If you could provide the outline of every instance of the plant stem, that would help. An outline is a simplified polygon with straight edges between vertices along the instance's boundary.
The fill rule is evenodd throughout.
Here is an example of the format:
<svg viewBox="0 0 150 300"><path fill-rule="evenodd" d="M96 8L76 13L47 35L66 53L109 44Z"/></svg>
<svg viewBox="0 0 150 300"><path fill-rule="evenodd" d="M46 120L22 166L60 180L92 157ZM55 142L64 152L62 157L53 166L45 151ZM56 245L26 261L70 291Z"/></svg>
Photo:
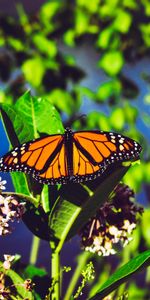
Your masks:
<svg viewBox="0 0 150 300"><path fill-rule="evenodd" d="M146 283L150 284L150 268L147 268L146 271Z"/></svg>
<svg viewBox="0 0 150 300"><path fill-rule="evenodd" d="M60 254L59 252L52 249L51 267L51 271L52 285L50 289L49 299L52 300L59 300L60 298Z"/></svg>
<svg viewBox="0 0 150 300"><path fill-rule="evenodd" d="M79 257L77 266L73 275L70 281L70 283L67 289L66 293L64 297L64 300L66 300L70 299L73 293L77 283L81 274L81 272L85 266L87 262L87 261L91 255L90 253L85 251L85 252L82 253Z"/></svg>
<svg viewBox="0 0 150 300"><path fill-rule="evenodd" d="M35 265L35 264L37 260L38 253L40 242L40 240L37 236L33 235L32 243L31 247L30 258L29 260L30 264Z"/></svg>
<svg viewBox="0 0 150 300"><path fill-rule="evenodd" d="M38 207L39 203L39 199L37 198L32 197L25 194L18 193L14 192L3 192L2 195L10 196L19 197L23 201L27 200L31 203L36 207Z"/></svg>

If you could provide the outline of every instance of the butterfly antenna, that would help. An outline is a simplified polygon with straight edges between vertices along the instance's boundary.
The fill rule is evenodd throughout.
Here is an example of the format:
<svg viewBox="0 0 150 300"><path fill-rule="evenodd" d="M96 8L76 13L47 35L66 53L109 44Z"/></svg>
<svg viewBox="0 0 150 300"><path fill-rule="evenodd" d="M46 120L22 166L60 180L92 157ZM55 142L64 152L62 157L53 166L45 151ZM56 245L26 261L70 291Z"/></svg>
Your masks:
<svg viewBox="0 0 150 300"><path fill-rule="evenodd" d="M82 114L82 115L77 117L74 121L82 119L87 117L87 115L86 114Z"/></svg>
<svg viewBox="0 0 150 300"><path fill-rule="evenodd" d="M74 117L76 116L71 117L67 122L66 121L65 127L71 127L71 126L75 121L82 120L88 116L85 114L83 114L79 116Z"/></svg>

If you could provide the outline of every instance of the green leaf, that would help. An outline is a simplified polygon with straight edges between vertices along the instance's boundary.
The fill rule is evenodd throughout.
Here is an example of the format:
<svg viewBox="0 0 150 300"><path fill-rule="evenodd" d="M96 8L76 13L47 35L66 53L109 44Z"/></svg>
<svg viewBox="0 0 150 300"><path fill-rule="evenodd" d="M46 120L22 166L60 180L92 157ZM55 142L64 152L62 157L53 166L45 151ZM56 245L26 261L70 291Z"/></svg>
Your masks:
<svg viewBox="0 0 150 300"><path fill-rule="evenodd" d="M8 40L9 45L13 48L16 50L14 51L24 51L25 49L24 43L22 43L22 41L13 37L9 37Z"/></svg>
<svg viewBox="0 0 150 300"><path fill-rule="evenodd" d="M127 123L132 125L135 124L136 120L138 116L138 109L136 107L132 106L131 106L129 102L125 102L124 109L123 107L125 118L125 119Z"/></svg>
<svg viewBox="0 0 150 300"><path fill-rule="evenodd" d="M98 100L103 101L107 100L112 97L118 97L120 95L121 91L121 84L119 80L113 79L115 80L109 81L104 83L98 88L97 93L96 95Z"/></svg>
<svg viewBox="0 0 150 300"><path fill-rule="evenodd" d="M1 115L4 126L9 139L13 147L19 146L18 144L26 142L35 138L39 137L39 133L48 133L46 134L60 133L64 131L62 123L60 117L58 113L52 104L48 101L44 99L31 96L30 92L26 92L22 97L17 100L14 106L2 104ZM15 189L16 193L23 193L29 195L28 181L29 177L21 173L12 172L11 175ZM32 189L34 189L33 183L31 179L29 181L30 185L32 185ZM36 191L38 189L35 187Z"/></svg>
<svg viewBox="0 0 150 300"><path fill-rule="evenodd" d="M49 99L49 101L61 111L62 111L70 115L74 112L75 112L76 108L76 104L72 96L66 91L64 91L60 89L54 89L49 95L47 98Z"/></svg>
<svg viewBox="0 0 150 300"><path fill-rule="evenodd" d="M103 55L99 61L98 66L102 68L108 75L113 76L117 75L121 70L124 64L124 59L122 53L123 52L117 51L108 51Z"/></svg>
<svg viewBox="0 0 150 300"><path fill-rule="evenodd" d="M93 14L96 13L99 7L99 0L90 1L84 0L78 0L76 1L78 5L83 7L83 8L87 10Z"/></svg>
<svg viewBox="0 0 150 300"><path fill-rule="evenodd" d="M64 41L66 44L67 45L70 47L74 47L75 45L75 31L72 29L70 29L64 33L63 37Z"/></svg>
<svg viewBox="0 0 150 300"><path fill-rule="evenodd" d="M40 17L44 24L46 19L47 22L48 21L52 20L51 19L56 13L59 8L61 8L61 3L56 1L51 1L53 2L48 2L43 4L40 10Z"/></svg>
<svg viewBox="0 0 150 300"><path fill-rule="evenodd" d="M92 129L99 128L100 130L107 131L111 131L112 129L109 119L109 117L102 113L100 113L95 111L90 113L89 114L87 117L87 124L88 128Z"/></svg>
<svg viewBox="0 0 150 300"><path fill-rule="evenodd" d="M118 131L121 131L123 129L125 122L125 116L124 111L123 109L118 107L119 108L115 108L112 112L110 118L110 122L112 126L112 128L113 128Z"/></svg>
<svg viewBox="0 0 150 300"><path fill-rule="evenodd" d="M94 215L96 211L104 202L112 191L116 185L127 171L129 167L120 167L109 175L104 179L100 179L93 181L87 183L86 185L74 184L67 185L66 187L62 186L60 191L61 197L56 203L52 210L50 217L50 227L53 232L55 237L62 242L66 239L67 235L69 239L74 236L83 225L87 222L90 217Z"/></svg>
<svg viewBox="0 0 150 300"><path fill-rule="evenodd" d="M14 271L10 269L6 271L6 275L10 278L15 286L15 288L19 296L21 296L21 299L24 299L33 300L34 298L31 292L26 290L24 286L23 287L24 281L15 271ZM16 299L18 299L17 297Z"/></svg>
<svg viewBox="0 0 150 300"><path fill-rule="evenodd" d="M27 278L33 279L35 276L39 277L43 277L47 275L47 273L44 269L38 268L37 267L32 265L28 265L25 269L24 272Z"/></svg>
<svg viewBox="0 0 150 300"><path fill-rule="evenodd" d="M26 195L30 195L30 192L28 186L27 175L24 175L26 174L19 172L21 173L14 172L12 172L10 173L12 180L15 190L16 193L20 193Z"/></svg>
<svg viewBox="0 0 150 300"><path fill-rule="evenodd" d="M142 37L146 46L149 48L150 46L150 23L148 24L141 24L140 26L140 30L142 34Z"/></svg>
<svg viewBox="0 0 150 300"><path fill-rule="evenodd" d="M26 123L23 122L22 119L16 110L10 105L2 105L1 114L3 124L6 131L10 144L14 147L18 146L19 142L22 143L28 139L32 138L31 137L31 133L28 128ZM23 173L17 173L13 172L12 174L11 172L11 176L15 190L18 193L23 193L27 195L31 194L28 187L27 178Z"/></svg>
<svg viewBox="0 0 150 300"><path fill-rule="evenodd" d="M15 105L17 112L21 115L23 123L28 125L30 129L30 134L32 135L32 139L35 138L39 137L39 133L46 133L48 134L61 133L64 131L62 123L59 115L57 111L53 105L47 100L43 98L39 97L33 97L28 90L21 98L19 98Z"/></svg>
<svg viewBox="0 0 150 300"><path fill-rule="evenodd" d="M123 283L130 279L132 275L144 268L149 266L150 264L150 250L149 250L140 254L136 257L131 260L126 264L119 268L116 272L112 274L109 278L101 287L97 292L95 296L91 297L90 300L98 300L102 299L109 294Z"/></svg>
<svg viewBox="0 0 150 300"><path fill-rule="evenodd" d="M89 22L90 18L89 20L89 15L83 10L78 9L76 10L75 21L75 31L77 35L79 35L83 34L88 31Z"/></svg>
<svg viewBox="0 0 150 300"><path fill-rule="evenodd" d="M124 3L123 3L125 7L126 7L132 10L133 9L134 10L135 8L135 11L138 7L138 2L135 0L124 0Z"/></svg>
<svg viewBox="0 0 150 300"><path fill-rule="evenodd" d="M28 201L28 203L26 203L26 210L22 217L22 219L25 224L32 233L37 236L41 239L48 241L50 241L50 230L48 224L48 214L46 214L41 206L36 207Z"/></svg>
<svg viewBox="0 0 150 300"><path fill-rule="evenodd" d="M11 144L14 147L18 146L19 143L23 143L28 140L32 139L32 135L30 129L25 121L24 123L23 120L21 116L17 111L14 106L5 104L1 104L1 116L4 127L6 131L6 133Z"/></svg>
<svg viewBox="0 0 150 300"><path fill-rule="evenodd" d="M145 207L145 209L141 219L141 226L142 236L144 237L145 241L146 244L149 249L150 246L150 240L149 238L150 226L149 222L150 218L150 209L146 209Z"/></svg>
<svg viewBox="0 0 150 300"><path fill-rule="evenodd" d="M42 206L43 208L45 213L51 212L50 211L50 206L49 191L49 187L48 185L44 185L42 190L41 197Z"/></svg>
<svg viewBox="0 0 150 300"><path fill-rule="evenodd" d="M112 25L115 29L122 33L127 33L129 31L132 21L132 16L129 12L119 9L121 10L118 10L115 20Z"/></svg>
<svg viewBox="0 0 150 300"><path fill-rule="evenodd" d="M111 49L115 49L119 47L120 43L120 38L118 33L113 29L112 25L111 25L107 27L101 31L100 32L96 43L98 47L100 47L102 49L107 49L109 46Z"/></svg>
<svg viewBox="0 0 150 300"><path fill-rule="evenodd" d="M138 192L140 189L141 183L146 180L145 179L144 177L146 172L145 164L141 163L140 162L140 166L139 164L135 164L132 168L130 168L129 172L125 175L124 179L124 183L130 186L130 188L131 188L136 192Z"/></svg>
<svg viewBox="0 0 150 300"><path fill-rule="evenodd" d="M42 33L38 33L33 36L33 42L40 51L42 53L46 54L48 57L53 58L56 56L57 52L57 47L55 41L53 41L49 39L48 39L41 34Z"/></svg>
<svg viewBox="0 0 150 300"><path fill-rule="evenodd" d="M43 76L45 72L45 65L43 59L39 56L35 56L35 57L24 61L24 63L22 65L22 71L26 79L33 87L38 88L41 84L43 77Z"/></svg>
<svg viewBox="0 0 150 300"><path fill-rule="evenodd" d="M34 265L28 265L23 272L25 278L29 278L35 283L34 292L35 300L41 300L45 298L43 294L43 290L44 291L48 290L50 282L50 277L49 279L48 274L44 269L35 267Z"/></svg>

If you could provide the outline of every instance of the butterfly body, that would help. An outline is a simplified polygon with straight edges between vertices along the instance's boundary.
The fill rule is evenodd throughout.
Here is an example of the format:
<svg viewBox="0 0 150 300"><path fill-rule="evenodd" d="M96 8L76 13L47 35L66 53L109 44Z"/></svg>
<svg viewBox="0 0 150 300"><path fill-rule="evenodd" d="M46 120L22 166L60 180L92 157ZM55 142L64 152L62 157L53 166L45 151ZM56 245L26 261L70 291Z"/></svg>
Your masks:
<svg viewBox="0 0 150 300"><path fill-rule="evenodd" d="M9 152L0 159L0 171L10 172L11 171L19 171L30 174L41 183L50 184L66 184L70 182L77 183L95 179L103 174L107 168L109 169L116 164L125 161L137 160L142 148L138 143L131 139L116 133L99 131L83 131L73 132L70 128L66 128L64 134L47 135L46 137L40 138L23 144Z"/></svg>

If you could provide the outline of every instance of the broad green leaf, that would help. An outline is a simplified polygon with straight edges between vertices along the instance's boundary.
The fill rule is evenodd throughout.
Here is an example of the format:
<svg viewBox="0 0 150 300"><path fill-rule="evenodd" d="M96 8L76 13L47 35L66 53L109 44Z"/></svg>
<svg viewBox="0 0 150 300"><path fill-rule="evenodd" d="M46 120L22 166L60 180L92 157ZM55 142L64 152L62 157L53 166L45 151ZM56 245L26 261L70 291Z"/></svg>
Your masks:
<svg viewBox="0 0 150 300"><path fill-rule="evenodd" d="M146 46L149 48L150 46L150 23L148 24L141 24L140 26L140 30L142 34L142 37Z"/></svg>
<svg viewBox="0 0 150 300"><path fill-rule="evenodd" d="M25 173L18 172L20 173L16 172L10 172L10 173L12 180L15 190L16 193L21 193L25 195L30 195L30 192L28 186L27 175L23 174Z"/></svg>
<svg viewBox="0 0 150 300"><path fill-rule="evenodd" d="M102 68L108 75L113 76L117 75L121 70L124 64L124 59L122 53L123 52L117 51L109 51L104 54L103 55L99 61L98 66Z"/></svg>
<svg viewBox="0 0 150 300"><path fill-rule="evenodd" d="M138 6L138 2L135 0L125 0L124 2L124 6L130 9L135 9L136 10Z"/></svg>
<svg viewBox="0 0 150 300"><path fill-rule="evenodd" d="M107 100L112 97L118 97L120 95L121 91L121 84L119 80L111 80L113 81L109 81L104 83L100 85L97 91L97 94L96 95L98 100L103 101Z"/></svg>
<svg viewBox="0 0 150 300"><path fill-rule="evenodd" d="M109 47L112 49L117 49L119 46L121 42L119 35L113 28L111 24L110 26L109 26L105 28L101 31L100 32L96 43L98 47L100 47L102 49L107 49Z"/></svg>
<svg viewBox="0 0 150 300"><path fill-rule="evenodd" d="M1 114L3 123L7 134L11 144L14 147L21 143L26 142L33 139L38 137L40 133L46 133L50 134L63 132L63 127L58 113L52 104L48 101L44 99L40 98L32 97L30 92L26 92L21 98L19 98L13 107L9 105L2 105ZM15 189L16 193L23 193L29 196L28 179L30 184L34 189L33 180L29 179L29 176L26 176L22 173L11 172L11 175ZM37 190L36 186L34 190Z"/></svg>
<svg viewBox="0 0 150 300"><path fill-rule="evenodd" d="M27 291L23 285L24 284L24 280L14 271L10 269L11 270L4 271L6 274L12 281L14 285L18 295L15 295L18 297L16 298L17 300L19 295L20 298L18 299L24 299L33 300L34 298L31 292Z"/></svg>
<svg viewBox="0 0 150 300"><path fill-rule="evenodd" d="M16 8L18 15L20 23L22 26L23 27L24 27L25 32L29 34L30 32L31 34L31 30L30 30L31 28L29 23L29 19L27 13L26 13L22 4L18 2L17 4L16 2Z"/></svg>
<svg viewBox="0 0 150 300"><path fill-rule="evenodd" d="M123 107L126 122L129 124L133 124L135 123L138 116L138 109L136 107L132 106L131 106L129 102L125 102L124 109Z"/></svg>
<svg viewBox="0 0 150 300"><path fill-rule="evenodd" d="M16 50L14 51L24 51L25 49L25 47L21 40L17 39L13 37L9 37L8 40L9 45L13 48Z"/></svg>
<svg viewBox="0 0 150 300"><path fill-rule="evenodd" d="M142 183L143 181L144 183L146 171L145 163L144 165L142 161L139 166L139 164L132 165L134 166L131 168L130 168L129 172L127 172L124 178L124 183L130 186L130 188L131 188L136 192L138 192L140 189L140 187Z"/></svg>
<svg viewBox="0 0 150 300"><path fill-rule="evenodd" d="M62 111L70 115L73 113L71 112L75 112L76 108L76 104L71 94L66 91L64 91L60 89L55 89L49 94L48 99L50 101L51 105L53 104L55 106L61 111Z"/></svg>
<svg viewBox="0 0 150 300"><path fill-rule="evenodd" d="M56 1L51 1L53 2L47 2L43 4L40 10L40 17L44 24L45 23L45 19L46 20L50 21L51 19L56 13L59 8L61 8L61 3Z"/></svg>
<svg viewBox="0 0 150 300"><path fill-rule="evenodd" d="M138 300L138 299L142 300L147 298L147 290L144 286L144 288L140 285L137 283L136 285L136 283L132 281L128 286L126 293L127 293L127 297L125 297L126 299L125 299L121 297L118 299L116 300L129 300L127 299L135 300L135 299Z"/></svg>
<svg viewBox="0 0 150 300"><path fill-rule="evenodd" d="M57 47L55 41L53 41L49 39L48 39L41 34L38 33L33 36L33 42L40 51L48 56L48 57L53 58L56 56L57 52Z"/></svg>
<svg viewBox="0 0 150 300"><path fill-rule="evenodd" d="M97 292L95 296L91 297L90 300L98 300L102 299L109 294L123 283L129 279L130 279L133 274L150 265L150 250L144 252L139 254L139 255L132 259L126 264L119 268L116 272L112 274L109 278L101 287Z"/></svg>
<svg viewBox="0 0 150 300"><path fill-rule="evenodd" d="M50 241L50 230L48 224L48 214L46 214L41 206L35 207L35 203L34 205L28 201L26 204L26 210L22 217L22 219L25 224L32 233L37 236L41 239L48 241Z"/></svg>
<svg viewBox="0 0 150 300"><path fill-rule="evenodd" d="M145 243L149 249L150 246L150 241L149 237L150 229L150 221L149 223L150 217L150 209L146 208L148 209L145 208L144 212L141 219L141 225L140 227L142 232L142 236L143 236L145 240Z"/></svg>
<svg viewBox="0 0 150 300"><path fill-rule="evenodd" d="M28 90L21 98L19 98L15 105L17 112L21 115L23 123L28 125L29 126L32 137L32 139L38 137L40 132L41 133L53 134L56 133L61 133L64 131L60 117L57 111L53 105L50 102L43 98L39 97L33 97Z"/></svg>
<svg viewBox="0 0 150 300"><path fill-rule="evenodd" d="M43 268L39 268L33 265L29 265L24 269L23 274L26 277L24 278L29 278L35 283L34 290L34 300L43 300L45 298L43 294L43 291L45 291L49 288L50 282L50 278L48 277L48 273Z"/></svg>
<svg viewBox="0 0 150 300"><path fill-rule="evenodd" d="M143 167L144 170L143 175L144 175L143 178L144 176L143 180L144 182L149 183L150 183L150 175L149 177L150 171L150 162L146 162L145 165L143 162L142 165L144 165L144 169Z"/></svg>
<svg viewBox="0 0 150 300"><path fill-rule="evenodd" d="M150 105L150 94L146 94L144 97L144 103L148 105ZM3 98L3 95L2 96ZM149 117L149 114L148 115Z"/></svg>
<svg viewBox="0 0 150 300"><path fill-rule="evenodd" d="M4 37L0 36L0 47L6 46L5 45L5 41Z"/></svg>
<svg viewBox="0 0 150 300"><path fill-rule="evenodd" d="M1 107L1 116L4 127L9 140L13 148L14 147L18 146L19 143L23 143L28 140L32 139L33 137L29 128L26 122L23 122L22 116L17 111L14 106L10 105L2 104Z"/></svg>
<svg viewBox="0 0 150 300"><path fill-rule="evenodd" d="M33 87L37 88L41 85L44 73L45 73L45 66L44 62L40 56L35 56L35 57L24 61L24 63L22 65L22 71L26 79Z"/></svg>
<svg viewBox="0 0 150 300"><path fill-rule="evenodd" d="M101 112L101 116L99 120L98 125L100 130L109 131L111 131L112 128L109 117L102 113Z"/></svg>
<svg viewBox="0 0 150 300"><path fill-rule="evenodd" d="M43 269L35 267L37 266L32 265L28 265L25 269L24 272L27 278L33 279L35 276L39 277L43 277L47 275L47 272Z"/></svg>
<svg viewBox="0 0 150 300"><path fill-rule="evenodd" d="M107 0L107 3L106 1L102 4L104 5L99 5L99 12L98 10L100 18L105 19L106 17L106 21L109 17L110 18L112 19L112 17L116 16L117 10L117 5L118 1L114 0Z"/></svg>
<svg viewBox="0 0 150 300"><path fill-rule="evenodd" d="M90 1L84 0L78 0L76 1L78 5L84 8L93 14L94 13L96 13L99 7L99 0Z"/></svg>
<svg viewBox="0 0 150 300"><path fill-rule="evenodd" d="M48 185L44 185L42 190L41 197L42 206L44 210L45 213L48 213L50 210L50 206L49 191L49 187Z"/></svg>
<svg viewBox="0 0 150 300"><path fill-rule="evenodd" d="M61 239L61 242L65 240L68 234L68 239L74 236L83 225L87 222L90 217L94 215L96 211L104 202L112 191L116 185L127 171L129 167L120 167L102 181L97 180L92 182L92 181L88 183L84 186L79 184L71 184L64 187L63 185L60 191L61 197L56 203L52 210L50 218L50 227L55 236L58 240Z"/></svg>
<svg viewBox="0 0 150 300"><path fill-rule="evenodd" d="M75 30L71 29L70 29L64 33L63 38L64 42L70 47L74 47L75 45L75 34L76 36Z"/></svg>
<svg viewBox="0 0 150 300"><path fill-rule="evenodd" d="M18 146L19 142L22 143L31 138L31 133L28 128L26 123L23 122L22 119L16 110L12 106L8 105L2 105L1 114L3 124L10 143L13 147ZM11 175L14 187L16 192L19 193L23 193L27 195L29 195L30 194L27 181L27 177L22 173L19 173L11 172Z"/></svg>
<svg viewBox="0 0 150 300"><path fill-rule="evenodd" d="M123 108L116 107L118 108L115 108L112 112L110 116L110 122L112 126L112 128L113 128L118 131L119 131L123 130L125 123L125 116Z"/></svg>
<svg viewBox="0 0 150 300"><path fill-rule="evenodd" d="M75 31L77 35L80 35L88 31L89 22L90 18L89 20L89 15L83 10L78 9L76 10L75 19Z"/></svg>
<svg viewBox="0 0 150 300"><path fill-rule="evenodd" d="M108 115L107 117L104 113L100 113L95 111L90 113L89 113L87 117L87 128L93 129L98 128L101 130L106 131L111 131L112 129L110 122Z"/></svg>
<svg viewBox="0 0 150 300"><path fill-rule="evenodd" d="M0 104L1 104L5 102L5 104L7 100L5 99L7 99L6 95L4 91L0 90Z"/></svg>
<svg viewBox="0 0 150 300"><path fill-rule="evenodd" d="M122 33L127 33L129 31L132 21L132 15L128 12L120 9L117 14L115 20L112 25L115 29Z"/></svg>

